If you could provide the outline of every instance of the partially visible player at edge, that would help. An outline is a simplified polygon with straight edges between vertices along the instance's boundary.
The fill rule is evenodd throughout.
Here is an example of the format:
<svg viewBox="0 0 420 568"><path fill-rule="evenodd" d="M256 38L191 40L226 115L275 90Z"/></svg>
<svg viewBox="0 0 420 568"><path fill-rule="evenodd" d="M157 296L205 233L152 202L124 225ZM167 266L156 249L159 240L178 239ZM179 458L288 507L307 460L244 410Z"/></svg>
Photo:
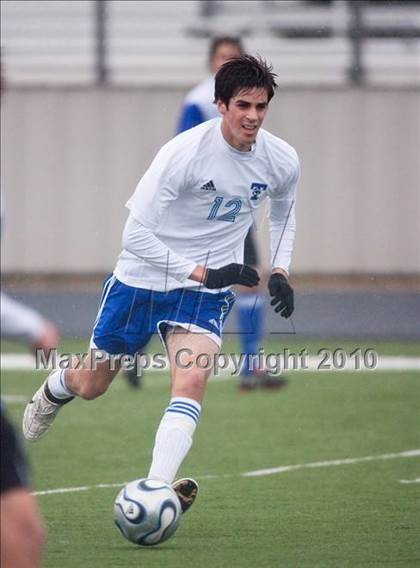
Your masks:
<svg viewBox="0 0 420 568"><path fill-rule="evenodd" d="M262 369L258 368L256 364L257 359L256 355L264 336L264 296L261 292L261 282L258 286L249 288L241 286L234 288L237 293L236 305L238 332L240 343L240 352L246 356L242 367L239 388L243 391L249 391L258 388L280 388L288 382L284 377L280 378L271 376ZM233 36L220 36L212 39L209 49L209 66L211 74L189 92L183 102L177 126L177 133L182 132L206 121L221 116L214 101L214 91L215 75L221 66L232 58L241 56L244 52L241 40ZM259 261L254 229L252 226L245 237L243 263L258 269Z"/></svg>
<svg viewBox="0 0 420 568"><path fill-rule="evenodd" d="M0 436L1 442L0 467L0 568L41 568L42 559L46 538L45 530L35 497L31 493L27 462L14 427L8 419L2 400L0 402ZM0 298L0 321L1 337L26 343L34 353L39 348L47 358L51 349L57 348L59 341L59 335L56 327L34 310L1 293ZM2 72L0 68L0 88L2 101L4 96L4 84ZM3 228L3 210L0 206L0 234ZM2 195L0 199L1 207L3 203Z"/></svg>
<svg viewBox="0 0 420 568"><path fill-rule="evenodd" d="M123 248L113 274L104 286L103 296L91 338L90 369L57 370L51 373L26 407L23 419L23 431L27 440L37 440L45 433L61 408L76 396L89 400L104 394L117 372L107 359L94 364L95 348L110 354L135 354L145 346L156 329L159 333L168 353L171 378L171 398L157 430L151 466L147 477L173 484L185 512L192 503L199 488L192 479L174 481L177 471L191 447L193 435L200 417L207 379L212 371L197 363L197 356L206 352L211 359L220 350L222 327L235 299L229 288L236 284L255 286L259 280L258 272L242 263L244 239L251 225L253 212L269 197L271 204L270 227L272 270L268 286L275 311L287 318L293 313L293 291L287 280L295 233L295 193L300 170L296 151L284 141L261 128L276 86L274 73L264 61L245 55L225 63L215 75L215 99L222 118L210 120L177 136L162 147L127 203L130 212L123 233ZM189 349L189 356L176 360L181 349Z"/></svg>
<svg viewBox="0 0 420 568"><path fill-rule="evenodd" d="M3 404L0 404L1 440L1 489L0 493L1 515L1 568L40 568L45 541L45 531L35 498L30 492L30 485L26 461L18 438L4 411ZM38 348L48 357L50 349L56 348L59 340L58 332L54 325L32 309L17 302L1 293L1 335L6 338L27 343L35 353Z"/></svg>

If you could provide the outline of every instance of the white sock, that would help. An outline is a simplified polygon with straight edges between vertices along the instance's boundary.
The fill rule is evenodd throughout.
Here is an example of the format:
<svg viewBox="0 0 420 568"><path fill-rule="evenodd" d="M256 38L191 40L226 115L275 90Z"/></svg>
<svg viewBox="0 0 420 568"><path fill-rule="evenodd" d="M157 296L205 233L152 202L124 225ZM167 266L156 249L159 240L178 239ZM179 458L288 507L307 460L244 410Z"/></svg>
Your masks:
<svg viewBox="0 0 420 568"><path fill-rule="evenodd" d="M199 419L201 410L201 405L193 399L182 397L173 397L164 414L157 431L155 441L152 464L148 476L150 478L164 480L168 485L172 483L181 464L192 445L192 437Z"/></svg>
<svg viewBox="0 0 420 568"><path fill-rule="evenodd" d="M65 370L63 369L61 370L57 370L50 375L47 382L48 388L50 392L55 398L60 399L67 399L75 396L67 387L65 383Z"/></svg>

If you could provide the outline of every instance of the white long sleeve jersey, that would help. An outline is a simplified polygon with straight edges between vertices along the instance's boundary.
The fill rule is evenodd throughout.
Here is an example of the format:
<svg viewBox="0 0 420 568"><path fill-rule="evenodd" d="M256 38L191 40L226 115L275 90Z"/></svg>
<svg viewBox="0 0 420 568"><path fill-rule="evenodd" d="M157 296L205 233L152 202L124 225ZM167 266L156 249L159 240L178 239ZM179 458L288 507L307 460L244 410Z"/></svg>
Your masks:
<svg viewBox="0 0 420 568"><path fill-rule="evenodd" d="M34 342L40 338L45 322L39 313L32 309L2 293L0 294L1 311L1 333L4 337L15 340L21 340L30 342Z"/></svg>
<svg viewBox="0 0 420 568"><path fill-rule="evenodd" d="M225 140L221 131L222 119L216 118L180 134L163 146L138 184L133 195L126 204L130 212L123 234L123 247L115 269L115 276L127 285L159 291L169 291L180 287L198 288L198 283L187 278L198 264L211 268L218 268L233 262L242 263L244 240L249 228L256 220L256 211L266 199L270 199L271 266L289 270L295 232L295 205L296 187L299 175L299 164L296 151L283 140L260 128L252 151L242 152L230 146Z"/></svg>

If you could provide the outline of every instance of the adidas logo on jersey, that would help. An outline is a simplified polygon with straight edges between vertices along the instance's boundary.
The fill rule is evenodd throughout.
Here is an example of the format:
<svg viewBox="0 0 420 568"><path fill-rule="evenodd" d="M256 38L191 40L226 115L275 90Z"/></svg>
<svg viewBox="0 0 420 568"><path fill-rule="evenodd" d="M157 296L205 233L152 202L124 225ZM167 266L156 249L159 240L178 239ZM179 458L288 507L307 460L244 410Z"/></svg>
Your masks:
<svg viewBox="0 0 420 568"><path fill-rule="evenodd" d="M216 188L212 180L210 180L210 181L204 184L199 188L206 191L216 191Z"/></svg>

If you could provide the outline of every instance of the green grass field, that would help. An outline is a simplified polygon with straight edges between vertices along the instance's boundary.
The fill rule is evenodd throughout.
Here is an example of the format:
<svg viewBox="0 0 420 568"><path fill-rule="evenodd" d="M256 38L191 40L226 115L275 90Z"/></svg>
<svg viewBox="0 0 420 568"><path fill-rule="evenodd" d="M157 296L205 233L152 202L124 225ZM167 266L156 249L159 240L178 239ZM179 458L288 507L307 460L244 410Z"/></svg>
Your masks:
<svg viewBox="0 0 420 568"><path fill-rule="evenodd" d="M364 568L420 566L420 483L403 484L399 481L420 478L420 458L375 459L355 463L301 468L266 476L245 477L240 474L265 468L389 454L420 448L419 413L420 373L411 372L331 373L292 372L287 388L277 392L238 393L234 379L210 383L193 447L179 474L197 477L202 490L194 507L186 514L176 535L164 545L143 550L125 541L112 524L112 505L119 488L97 488L98 484L121 483L147 474L155 431L168 398L168 377L164 374L146 375L142 391L131 391L119 377L105 396L93 402L77 400L64 408L47 437L36 444L26 446L33 468L35 490L86 486L84 491L38 496L50 535L44 568L129 568L140 567L197 568L263 567L276 568ZM2 374L2 393L30 396L47 373L7 371ZM373 342L368 345L388 355L418 355L418 344ZM355 342L311 342L308 347L312 353L320 347L355 348ZM24 402L8 403L9 416L19 424ZM83 350L82 342L64 343L63 349ZM292 350L305 344L287 343Z"/></svg>

